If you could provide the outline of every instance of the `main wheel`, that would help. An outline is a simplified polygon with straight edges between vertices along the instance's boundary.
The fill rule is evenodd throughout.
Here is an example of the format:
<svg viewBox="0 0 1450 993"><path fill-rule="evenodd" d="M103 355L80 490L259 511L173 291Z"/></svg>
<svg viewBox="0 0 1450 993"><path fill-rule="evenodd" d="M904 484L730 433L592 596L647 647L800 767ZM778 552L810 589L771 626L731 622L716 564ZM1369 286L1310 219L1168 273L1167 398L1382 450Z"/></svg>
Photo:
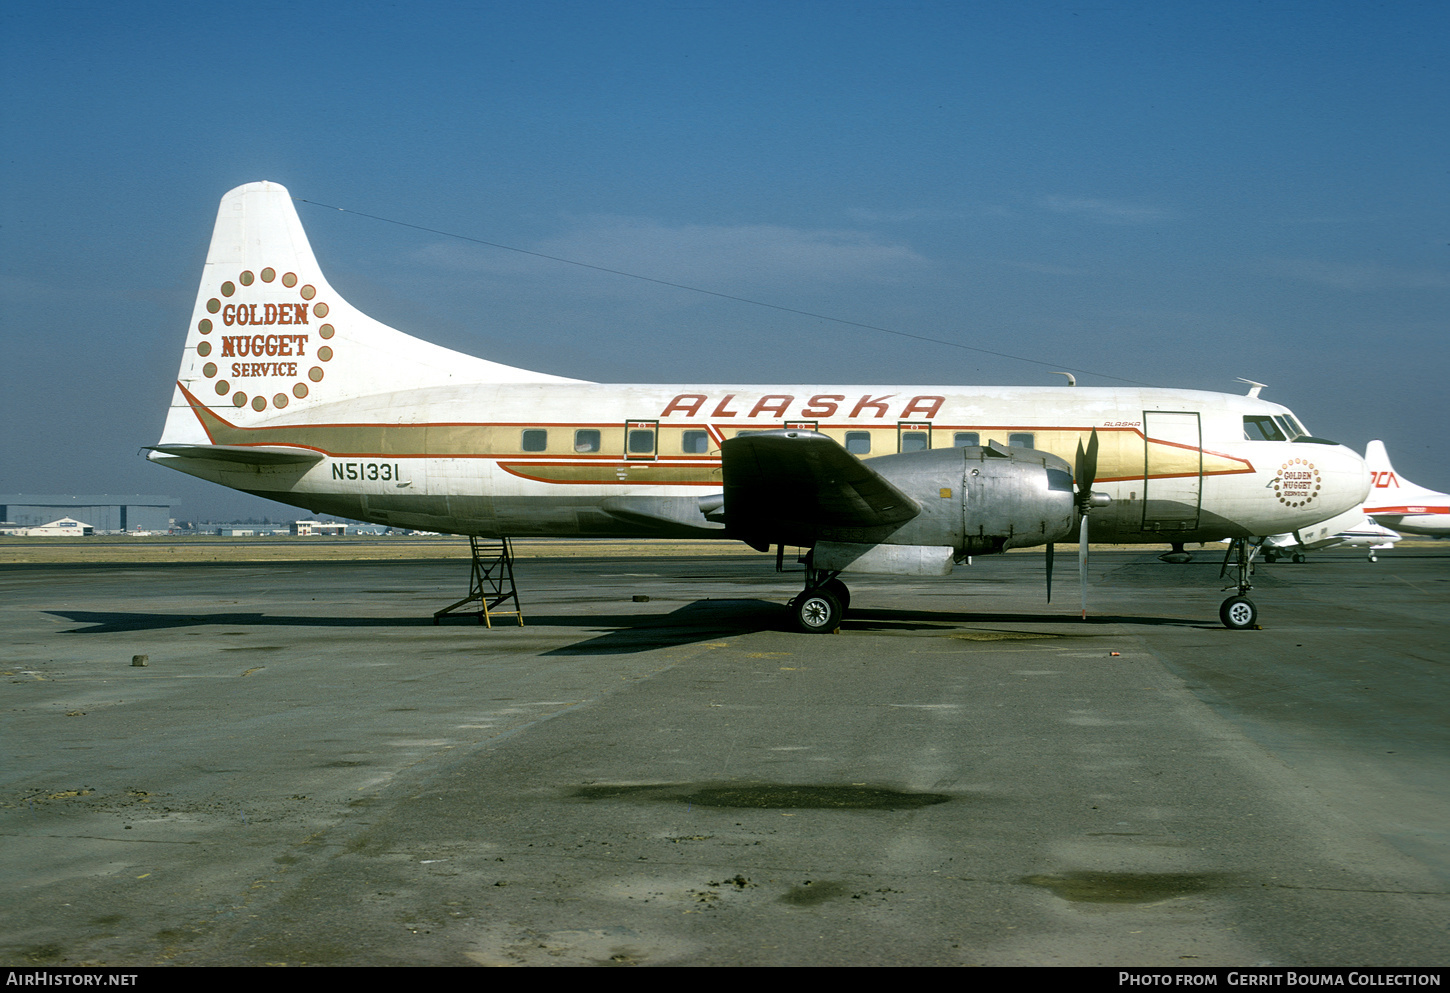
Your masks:
<svg viewBox="0 0 1450 993"><path fill-rule="evenodd" d="M840 604L843 614L850 609L851 595L847 586L836 577L821 585L821 589L836 597Z"/></svg>
<svg viewBox="0 0 1450 993"><path fill-rule="evenodd" d="M790 604L794 621L799 630L805 633L830 633L838 628L842 615L842 608L840 602L832 593L819 589L809 590L792 600Z"/></svg>
<svg viewBox="0 0 1450 993"><path fill-rule="evenodd" d="M1243 596L1235 596L1227 599L1222 603L1220 610L1220 618L1226 628L1239 630L1253 628L1257 618L1257 609L1251 600Z"/></svg>

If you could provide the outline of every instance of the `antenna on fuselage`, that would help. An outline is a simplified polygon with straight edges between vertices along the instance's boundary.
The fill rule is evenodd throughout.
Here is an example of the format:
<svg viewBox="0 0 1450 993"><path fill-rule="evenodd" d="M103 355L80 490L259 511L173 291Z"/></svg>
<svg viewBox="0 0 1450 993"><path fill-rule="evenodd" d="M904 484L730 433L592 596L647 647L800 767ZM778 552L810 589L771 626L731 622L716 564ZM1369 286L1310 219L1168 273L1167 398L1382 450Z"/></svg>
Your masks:
<svg viewBox="0 0 1450 993"><path fill-rule="evenodd" d="M1240 377L1236 377L1236 381L1247 384L1251 387L1246 395L1252 398L1258 398L1261 390L1265 388L1266 384L1259 383Z"/></svg>

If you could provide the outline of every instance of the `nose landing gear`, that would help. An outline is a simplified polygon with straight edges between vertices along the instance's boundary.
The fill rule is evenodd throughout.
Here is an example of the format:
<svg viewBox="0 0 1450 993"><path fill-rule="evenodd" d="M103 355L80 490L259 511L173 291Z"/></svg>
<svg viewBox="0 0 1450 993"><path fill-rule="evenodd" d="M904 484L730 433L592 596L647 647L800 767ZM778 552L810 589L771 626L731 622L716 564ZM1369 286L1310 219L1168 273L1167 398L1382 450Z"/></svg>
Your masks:
<svg viewBox="0 0 1450 993"><path fill-rule="evenodd" d="M1224 590L1236 590L1236 595L1230 597L1221 604L1219 615L1224 626L1230 629L1241 630L1257 628L1257 607L1246 595L1253 588L1249 580L1253 573L1253 557L1260 547L1246 538L1235 538L1230 541L1221 570L1220 578L1227 574L1233 558L1237 577L1236 582Z"/></svg>

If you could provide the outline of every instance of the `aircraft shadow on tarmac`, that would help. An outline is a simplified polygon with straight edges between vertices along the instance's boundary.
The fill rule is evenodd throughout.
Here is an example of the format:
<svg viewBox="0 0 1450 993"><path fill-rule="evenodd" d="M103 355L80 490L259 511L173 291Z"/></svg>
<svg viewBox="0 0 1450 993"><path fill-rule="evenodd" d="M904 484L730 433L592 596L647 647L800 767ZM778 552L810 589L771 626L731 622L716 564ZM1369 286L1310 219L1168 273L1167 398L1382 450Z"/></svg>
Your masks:
<svg viewBox="0 0 1450 993"><path fill-rule="evenodd" d="M525 628L555 628L608 629L599 635L541 653L542 657L630 654L764 631L790 630L789 611L780 603L751 599L709 599L690 602L667 614L525 614ZM854 609L841 626L844 633L936 634L949 635L965 627L989 624L1034 625L1037 632L1012 631L1014 635L1054 637L1091 634L1096 627L1113 624L1214 627L1201 619L1132 615L1094 615L1085 622L1071 614L865 609ZM257 612L167 613L52 610L46 612L86 626L61 632L69 634L103 634L189 627L416 628L434 628L432 616L321 616L273 615ZM492 631L480 631L480 637L496 637L519 629L510 618L497 623ZM479 626L473 616L461 615L449 619L449 626Z"/></svg>
<svg viewBox="0 0 1450 993"><path fill-rule="evenodd" d="M594 623L602 626L612 621L625 621L617 630L568 646L541 654L549 656L626 654L761 631L791 631L790 613L781 604L755 600L704 600L685 605L671 614L629 618L594 618ZM1078 616L1022 613L982 613L873 609L852 610L841 626L842 633L959 634L964 626L988 624L1031 624L1040 627L1036 632L1013 631L1006 634L1022 637L1056 637L1091 634L1094 626L1109 624L1133 624L1213 627L1195 619L1108 615L1088 618L1086 626ZM526 622L537 626L553 624L579 625L579 617L530 617Z"/></svg>
<svg viewBox="0 0 1450 993"><path fill-rule="evenodd" d="M432 627L432 617L322 616L271 615L258 612L192 612L181 614L68 610L51 610L43 612L89 626L62 631L66 634L102 634L200 626L324 627L363 628Z"/></svg>

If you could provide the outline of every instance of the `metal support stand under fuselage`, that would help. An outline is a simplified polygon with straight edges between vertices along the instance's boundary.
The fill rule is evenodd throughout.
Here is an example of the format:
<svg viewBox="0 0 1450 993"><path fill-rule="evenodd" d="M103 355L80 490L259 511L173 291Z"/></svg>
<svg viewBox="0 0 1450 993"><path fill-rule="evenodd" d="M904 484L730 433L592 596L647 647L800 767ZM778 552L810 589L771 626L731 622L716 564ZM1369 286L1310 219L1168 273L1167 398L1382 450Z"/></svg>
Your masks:
<svg viewBox="0 0 1450 993"><path fill-rule="evenodd" d="M442 617L456 613L476 616L479 622L491 628L494 616L515 616L519 626L523 626L522 610L518 600L513 570L513 555L510 541L506 537L494 540L470 536L471 576L469 595L453 604L434 613L434 624L438 624ZM478 610L459 610L466 605L478 601ZM500 606L512 601L513 610L498 610Z"/></svg>

